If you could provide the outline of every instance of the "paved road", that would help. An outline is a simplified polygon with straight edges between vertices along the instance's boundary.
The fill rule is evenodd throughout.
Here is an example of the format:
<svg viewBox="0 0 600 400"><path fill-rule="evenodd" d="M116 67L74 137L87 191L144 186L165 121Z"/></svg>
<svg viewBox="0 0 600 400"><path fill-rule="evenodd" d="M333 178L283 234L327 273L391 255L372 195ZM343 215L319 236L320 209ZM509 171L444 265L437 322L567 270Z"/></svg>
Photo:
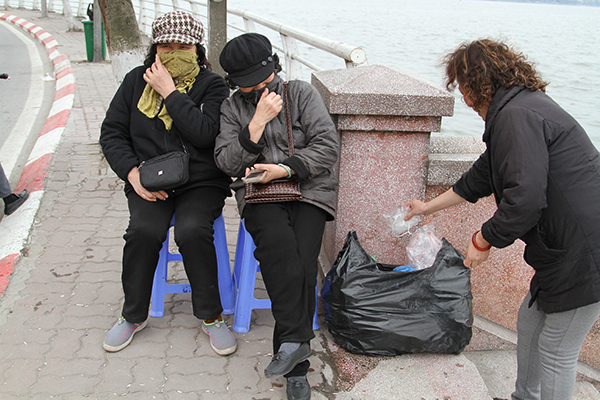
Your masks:
<svg viewBox="0 0 600 400"><path fill-rule="evenodd" d="M17 182L22 170L49 111L54 93L54 82L52 74L52 67L42 45L38 42L33 40L24 31L9 24L1 24L0 29L0 73L6 73L10 76L10 80L0 80L0 160L8 177L12 177L11 182ZM43 80L48 74L47 80Z"/></svg>

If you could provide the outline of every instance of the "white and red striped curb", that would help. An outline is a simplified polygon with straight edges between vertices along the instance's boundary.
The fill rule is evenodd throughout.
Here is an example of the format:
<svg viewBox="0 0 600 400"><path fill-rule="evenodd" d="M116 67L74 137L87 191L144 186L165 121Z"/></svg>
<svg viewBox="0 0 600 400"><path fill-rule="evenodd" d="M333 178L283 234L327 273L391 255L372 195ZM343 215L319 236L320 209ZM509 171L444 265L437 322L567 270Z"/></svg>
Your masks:
<svg viewBox="0 0 600 400"><path fill-rule="evenodd" d="M14 191L19 192L26 188L30 193L30 198L15 212L9 216L4 216L0 224L0 296L4 291L8 284L9 279L20 256L32 226L44 192L44 184L53 155L64 131L74 100L75 88L73 72L68 57L58 51L58 43L50 34L40 27L30 22L16 16L8 14L0 14L0 19L11 23L28 32L44 45L49 58L53 62L55 77L55 93L53 105L46 121L30 155L17 186Z"/></svg>

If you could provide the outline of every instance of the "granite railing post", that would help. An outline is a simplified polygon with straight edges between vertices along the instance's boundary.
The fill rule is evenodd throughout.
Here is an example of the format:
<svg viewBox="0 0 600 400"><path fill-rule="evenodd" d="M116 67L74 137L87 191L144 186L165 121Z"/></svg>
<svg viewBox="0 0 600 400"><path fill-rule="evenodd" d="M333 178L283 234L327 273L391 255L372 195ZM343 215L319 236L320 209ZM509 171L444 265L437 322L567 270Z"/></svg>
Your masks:
<svg viewBox="0 0 600 400"><path fill-rule="evenodd" d="M394 236L385 217L386 214L400 207L410 199L424 197L426 188L430 133L440 129L442 116L453 115L454 98L451 94L418 77L383 66L367 66L348 69L313 72L312 83L322 96L337 126L341 145L340 158L338 164L339 187L337 220L327 226L324 239L324 248L331 262L342 246L348 231L355 230L365 250L382 263L401 264L407 261L405 250L407 239Z"/></svg>

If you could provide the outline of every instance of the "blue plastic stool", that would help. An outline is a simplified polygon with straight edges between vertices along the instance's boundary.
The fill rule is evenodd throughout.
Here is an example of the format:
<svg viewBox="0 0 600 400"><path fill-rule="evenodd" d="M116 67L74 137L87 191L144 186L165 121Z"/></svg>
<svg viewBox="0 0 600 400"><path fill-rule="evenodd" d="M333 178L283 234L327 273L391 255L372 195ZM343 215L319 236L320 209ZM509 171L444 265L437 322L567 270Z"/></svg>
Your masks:
<svg viewBox="0 0 600 400"><path fill-rule="evenodd" d="M233 281L236 294L235 309L233 324L232 328L236 332L241 333L245 333L249 331L251 316L252 309L271 309L271 301L268 299L256 299L254 295L256 275L260 269L258 261L254 258L254 251L256 247L252 238L245 228L244 221L241 219L238 234L234 266ZM313 330L319 330L317 307L315 307L315 313L313 319ZM315 288L315 297L318 302L318 284Z"/></svg>
<svg viewBox="0 0 600 400"><path fill-rule="evenodd" d="M164 295L172 293L187 293L191 292L191 287L189 283L181 284L169 284L166 282L168 274L168 263L174 261L182 261L182 254L169 252L169 232L167 232L167 237L163 244L159 254L159 259L154 277L151 299L151 309L149 313L150 317L163 317L164 313ZM213 227L214 231L214 240L216 252L218 268L218 282L222 306L223 306L223 314L233 314L234 310L234 299L233 286L224 220L222 215L215 220ZM170 227L174 225L175 221L175 216L173 216L170 223Z"/></svg>

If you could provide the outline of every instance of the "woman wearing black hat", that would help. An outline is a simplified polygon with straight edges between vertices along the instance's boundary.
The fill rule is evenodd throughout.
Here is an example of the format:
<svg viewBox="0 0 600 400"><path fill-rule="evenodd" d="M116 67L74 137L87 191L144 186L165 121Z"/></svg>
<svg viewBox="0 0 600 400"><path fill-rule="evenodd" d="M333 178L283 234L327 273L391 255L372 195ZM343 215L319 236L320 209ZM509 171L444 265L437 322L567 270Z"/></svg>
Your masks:
<svg viewBox="0 0 600 400"><path fill-rule="evenodd" d="M220 56L220 64L228 74L227 78L232 88L239 87L221 106L221 129L216 141L215 154L217 165L230 176L243 177L253 170L264 170L262 184L280 178L291 177L300 183L302 197L300 201L248 204L244 201L245 187L239 179L233 184L240 213L257 247L255 255L260 263L261 271L272 305L272 311L275 321L273 343L274 357L265 371L265 377L284 375L287 379L287 399L310 399L310 386L306 378L311 352L309 341L314 337L312 322L315 306L315 287L317 280L317 259L321 245L325 222L334 219L337 194L337 181L333 168L338 156L339 145L336 130L324 103L314 87L303 81L289 81L287 99L294 139L295 153L290 157L284 105L284 82L277 74L281 69L268 39L260 34L251 33L239 36L226 44Z"/></svg>
<svg viewBox="0 0 600 400"><path fill-rule="evenodd" d="M226 355L236 351L236 340L221 318L222 307L218 288L216 255L213 240L213 222L221 214L225 199L230 193L231 179L216 167L213 156L215 138L218 133L220 104L230 94L221 76L209 71L209 65L202 45L203 25L188 12L174 11L163 15L155 20L152 27L152 44L144 64L128 73L113 99L101 128L100 142L107 161L119 177L124 180L130 215L129 225L124 237L123 266L122 279L125 298L121 317L106 335L103 346L106 351L119 351L131 342L133 335L146 326L154 273L172 216L176 215L175 236L192 290L193 315L202 320L201 327L210 338L211 347L217 354ZM144 161L172 151L186 151L189 155L189 180L170 190L148 190L141 184L138 166Z"/></svg>

